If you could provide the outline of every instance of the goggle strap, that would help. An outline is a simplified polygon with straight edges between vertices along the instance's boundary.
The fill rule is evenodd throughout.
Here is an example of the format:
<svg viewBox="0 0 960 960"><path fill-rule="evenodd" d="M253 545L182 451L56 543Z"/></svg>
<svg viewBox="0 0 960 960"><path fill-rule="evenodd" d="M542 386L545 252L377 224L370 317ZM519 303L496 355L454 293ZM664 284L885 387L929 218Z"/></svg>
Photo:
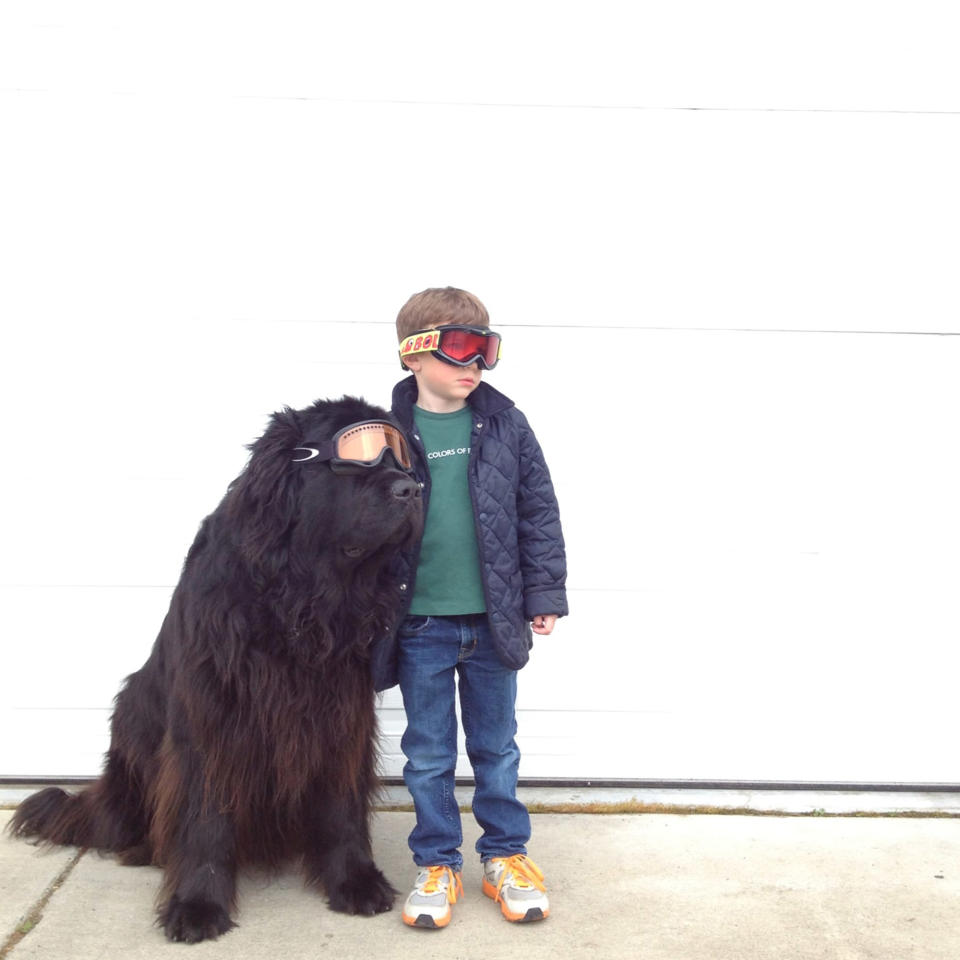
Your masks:
<svg viewBox="0 0 960 960"><path fill-rule="evenodd" d="M308 447L305 446L293 448L292 452L297 455L292 457L292 462L306 462L318 459L322 461L326 461L332 459L336 453L336 446L333 441L319 441Z"/></svg>
<svg viewBox="0 0 960 960"><path fill-rule="evenodd" d="M400 354L401 358L415 354L428 352L432 352L438 349L440 345L440 330L435 330L426 332L416 333L407 338L402 343L400 347Z"/></svg>

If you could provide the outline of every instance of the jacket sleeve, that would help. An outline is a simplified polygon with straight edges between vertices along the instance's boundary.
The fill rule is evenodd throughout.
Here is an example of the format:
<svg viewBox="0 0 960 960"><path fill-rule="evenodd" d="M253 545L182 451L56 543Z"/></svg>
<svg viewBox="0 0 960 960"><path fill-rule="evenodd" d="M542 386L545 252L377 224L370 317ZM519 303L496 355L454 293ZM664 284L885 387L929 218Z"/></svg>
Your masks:
<svg viewBox="0 0 960 960"><path fill-rule="evenodd" d="M560 521L559 508L550 476L540 445L524 416L517 411L520 418L518 439L520 472L517 496L518 541L524 596L524 614L529 620L538 615L567 615L565 546Z"/></svg>

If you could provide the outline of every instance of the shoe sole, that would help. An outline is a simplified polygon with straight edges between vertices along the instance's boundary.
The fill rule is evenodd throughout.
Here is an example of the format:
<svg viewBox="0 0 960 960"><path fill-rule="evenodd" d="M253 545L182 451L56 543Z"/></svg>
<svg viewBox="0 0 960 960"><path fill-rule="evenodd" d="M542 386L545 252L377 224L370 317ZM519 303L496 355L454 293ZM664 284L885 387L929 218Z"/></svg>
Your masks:
<svg viewBox="0 0 960 960"><path fill-rule="evenodd" d="M549 915L549 910L544 911L540 908L535 907L528 910L524 916L507 916L513 922L531 922L546 919ZM506 912L504 912L506 917Z"/></svg>
<svg viewBox="0 0 960 960"><path fill-rule="evenodd" d="M404 914L402 917L404 923L409 926L424 929L441 929L450 923L450 914L443 918L436 920L428 914L421 914L414 918Z"/></svg>

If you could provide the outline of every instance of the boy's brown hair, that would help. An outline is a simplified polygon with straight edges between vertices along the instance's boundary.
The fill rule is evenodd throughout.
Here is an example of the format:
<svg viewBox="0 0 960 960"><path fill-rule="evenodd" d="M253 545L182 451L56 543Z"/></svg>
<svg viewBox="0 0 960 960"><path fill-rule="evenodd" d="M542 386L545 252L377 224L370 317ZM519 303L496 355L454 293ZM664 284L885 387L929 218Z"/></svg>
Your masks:
<svg viewBox="0 0 960 960"><path fill-rule="evenodd" d="M489 327L489 315L481 301L474 295L464 290L452 287L439 288L429 288L411 296L398 313L396 324L398 341L402 341L413 333L446 324L453 323L482 327Z"/></svg>

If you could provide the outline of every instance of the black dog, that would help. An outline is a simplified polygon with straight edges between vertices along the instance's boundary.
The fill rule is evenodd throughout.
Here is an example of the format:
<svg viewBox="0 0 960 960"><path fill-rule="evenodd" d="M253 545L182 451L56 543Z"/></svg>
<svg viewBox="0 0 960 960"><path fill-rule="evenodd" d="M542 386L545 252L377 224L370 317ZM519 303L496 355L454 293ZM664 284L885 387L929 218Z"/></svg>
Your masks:
<svg viewBox="0 0 960 960"><path fill-rule="evenodd" d="M170 939L197 943L232 928L237 868L246 864L275 867L291 857L301 857L307 883L324 887L332 909L368 915L390 909L395 892L372 860L367 818L376 784L376 723L368 660L371 639L391 628L400 592L389 571L396 550L421 535L422 515L419 487L389 448L374 465L331 461L316 454L341 428L365 420L388 420L385 411L350 397L275 414L263 436L251 445L251 458L214 513L205 519L188 554L168 612L147 663L124 682L111 721L111 744L100 780L76 796L51 787L25 800L9 825L15 835L115 852L124 864L156 864L165 868L158 919Z"/></svg>

